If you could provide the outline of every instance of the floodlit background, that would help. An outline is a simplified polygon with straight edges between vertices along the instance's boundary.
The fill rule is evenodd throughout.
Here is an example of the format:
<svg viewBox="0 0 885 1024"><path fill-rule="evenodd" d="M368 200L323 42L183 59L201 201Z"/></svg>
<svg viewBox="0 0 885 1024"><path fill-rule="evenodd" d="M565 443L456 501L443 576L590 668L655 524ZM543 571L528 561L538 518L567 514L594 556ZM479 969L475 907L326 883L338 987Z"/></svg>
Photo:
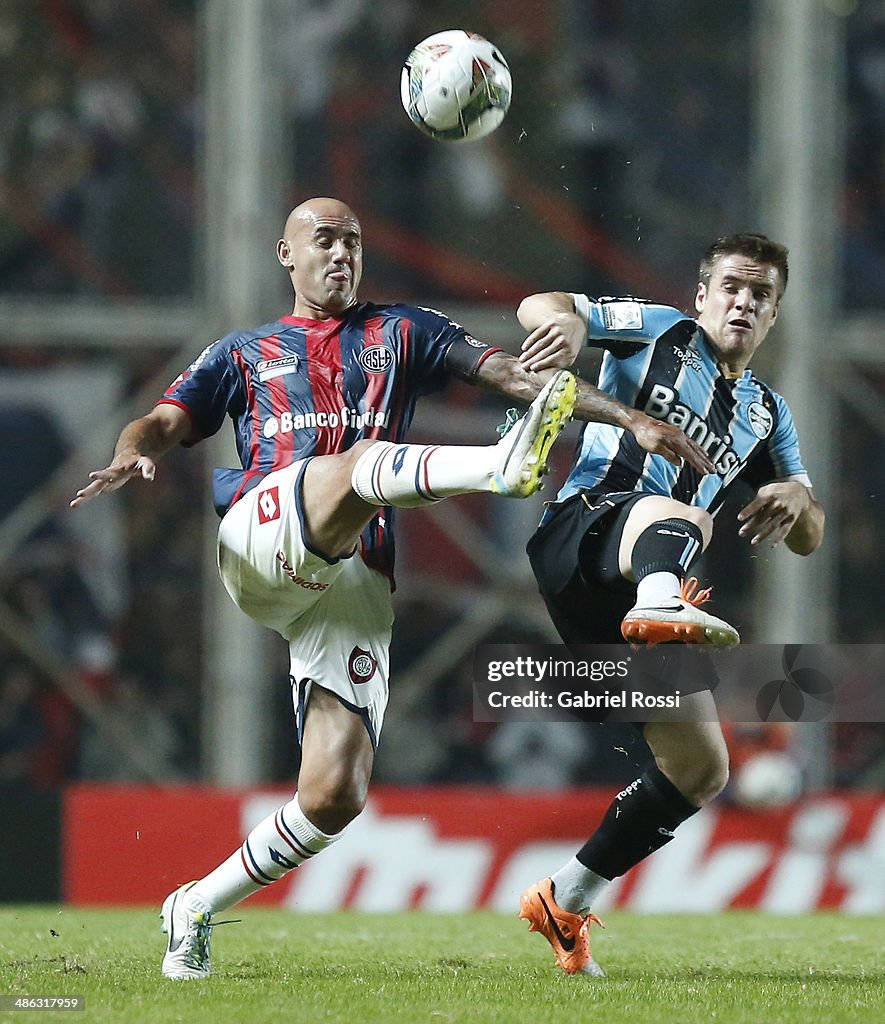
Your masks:
<svg viewBox="0 0 885 1024"><path fill-rule="evenodd" d="M792 274L781 317L757 367L787 398L796 413L806 462L830 516L826 548L804 563L781 550L749 558L726 511L701 572L716 588L716 610L755 642L884 642L880 578L885 542L881 331L885 325L885 4L880 0L678 0L471 0L246 0L6 0L0 7L0 637L0 789L52 794L67 780L190 780L242 784L292 780L297 768L284 643L241 617L215 580L209 472L233 457L227 437L166 458L152 486L134 484L73 514L66 504L89 470L107 464L119 427L151 406L170 380L218 335L289 312L288 284L273 254L287 210L310 195L335 195L355 207L365 232L364 299L413 301L443 309L478 336L514 349L522 338L513 311L523 294L551 288L649 297L691 310L699 252L716 236L737 230L762 230L791 246ZM541 508L467 498L401 517L393 691L375 778L400 784L475 782L513 788L613 781L625 772L615 733L576 725L538 731L472 722L469 661L476 642L555 640L522 550ZM412 45L433 31L464 26L493 38L511 64L515 92L508 118L490 139L463 146L432 143L412 128L399 102L399 70ZM847 725L782 730L749 739L792 749L810 786L881 787L885 776L885 726ZM425 401L413 437L474 444L493 440L502 404L455 383L445 395ZM555 477L568 471L571 444L559 447Z"/></svg>

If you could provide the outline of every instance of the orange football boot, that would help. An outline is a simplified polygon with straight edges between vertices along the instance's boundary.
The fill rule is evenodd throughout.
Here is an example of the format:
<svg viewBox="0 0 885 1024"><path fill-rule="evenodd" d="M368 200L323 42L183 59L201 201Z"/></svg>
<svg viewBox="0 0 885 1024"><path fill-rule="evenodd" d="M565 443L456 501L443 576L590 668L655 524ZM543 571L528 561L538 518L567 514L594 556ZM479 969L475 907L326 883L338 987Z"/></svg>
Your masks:
<svg viewBox="0 0 885 1024"><path fill-rule="evenodd" d="M604 927L603 921L591 913L585 917L562 909L554 900L552 879L547 878L527 889L521 896L519 918L529 921L529 931L542 933L552 946L558 966L567 974L585 973L595 976L604 976L604 972L592 957L588 935L590 923Z"/></svg>

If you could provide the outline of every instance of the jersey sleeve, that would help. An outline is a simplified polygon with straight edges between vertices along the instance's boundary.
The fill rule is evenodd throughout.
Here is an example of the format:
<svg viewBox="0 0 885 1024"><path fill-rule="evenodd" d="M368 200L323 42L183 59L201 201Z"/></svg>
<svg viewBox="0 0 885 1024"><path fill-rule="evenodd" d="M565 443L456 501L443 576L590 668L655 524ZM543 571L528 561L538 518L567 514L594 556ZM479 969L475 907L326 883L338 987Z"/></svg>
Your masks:
<svg viewBox="0 0 885 1024"><path fill-rule="evenodd" d="M619 358L626 358L648 345L653 343L674 324L692 319L672 307L652 303L648 300L629 297L612 297L592 298L583 294L572 294L575 309L587 325L589 347L604 348Z"/></svg>
<svg viewBox="0 0 885 1024"><path fill-rule="evenodd" d="M774 474L773 479L779 480L789 479L796 480L811 488L811 480L802 462L797 434L792 415L783 397L778 394L774 394L778 415L778 424L768 444Z"/></svg>
<svg viewBox="0 0 885 1024"><path fill-rule="evenodd" d="M231 344L232 335L208 345L187 369L170 384L157 404L174 404L185 410L191 418L192 430L183 443L188 446L214 434L220 429L227 413L234 413L244 405L243 380L236 363Z"/></svg>
<svg viewBox="0 0 885 1024"><path fill-rule="evenodd" d="M420 393L428 393L442 388L451 374L470 381L486 357L500 350L474 338L459 324L438 311L423 307L416 307L412 312L412 320L415 327L415 367L419 377Z"/></svg>
<svg viewBox="0 0 885 1024"><path fill-rule="evenodd" d="M462 338L455 339L449 347L446 354L446 367L449 372L466 381L472 381L481 366L488 356L503 350L476 339L465 333Z"/></svg>
<svg viewBox="0 0 885 1024"><path fill-rule="evenodd" d="M772 392L776 408L777 420L774 430L758 457L753 460L744 478L746 482L757 489L767 483L786 480L795 480L810 488L812 486L810 478L802 462L797 434L791 412L782 396Z"/></svg>

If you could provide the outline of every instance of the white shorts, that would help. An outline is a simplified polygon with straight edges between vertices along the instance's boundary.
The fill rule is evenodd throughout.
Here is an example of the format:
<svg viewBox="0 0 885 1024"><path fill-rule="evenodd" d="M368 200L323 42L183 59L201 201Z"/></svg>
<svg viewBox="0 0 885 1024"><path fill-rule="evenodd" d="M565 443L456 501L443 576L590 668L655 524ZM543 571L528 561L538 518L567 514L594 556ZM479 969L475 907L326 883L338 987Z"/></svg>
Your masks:
<svg viewBox="0 0 885 1024"><path fill-rule="evenodd" d="M302 460L269 475L233 505L221 522L218 538L218 568L225 587L237 606L253 619L281 634L289 643L293 696L300 737L305 704L314 683L334 693L345 706L362 716L374 746L378 741L388 698L389 648L393 618L389 580L365 564L359 554L331 561L309 548L304 539L301 489L304 470L309 460Z"/></svg>

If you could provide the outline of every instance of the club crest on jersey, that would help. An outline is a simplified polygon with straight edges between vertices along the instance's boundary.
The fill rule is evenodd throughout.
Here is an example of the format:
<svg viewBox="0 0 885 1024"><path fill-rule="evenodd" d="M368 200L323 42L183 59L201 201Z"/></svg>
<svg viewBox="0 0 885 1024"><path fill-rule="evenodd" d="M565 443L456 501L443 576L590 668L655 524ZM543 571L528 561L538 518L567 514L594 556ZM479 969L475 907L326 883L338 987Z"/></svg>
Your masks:
<svg viewBox="0 0 885 1024"><path fill-rule="evenodd" d="M355 684L368 682L375 673L377 666L377 662L370 652L355 646L349 655L348 670L351 681Z"/></svg>
<svg viewBox="0 0 885 1024"><path fill-rule="evenodd" d="M359 352L357 359L359 364L366 373L378 374L387 372L394 363L394 352L384 345L370 345Z"/></svg>
<svg viewBox="0 0 885 1024"><path fill-rule="evenodd" d="M748 419L752 430L757 437L761 439L767 438L771 433L773 426L773 417L769 410L762 404L758 402L754 402L749 405L747 411Z"/></svg>
<svg viewBox="0 0 885 1024"><path fill-rule="evenodd" d="M297 372L299 368L299 359L297 355L293 354L269 360L261 360L256 365L256 372L258 380L262 383L280 376Z"/></svg>
<svg viewBox="0 0 885 1024"><path fill-rule="evenodd" d="M280 518L280 509L278 487L274 486L260 492L258 496L256 505L259 524L262 525Z"/></svg>

